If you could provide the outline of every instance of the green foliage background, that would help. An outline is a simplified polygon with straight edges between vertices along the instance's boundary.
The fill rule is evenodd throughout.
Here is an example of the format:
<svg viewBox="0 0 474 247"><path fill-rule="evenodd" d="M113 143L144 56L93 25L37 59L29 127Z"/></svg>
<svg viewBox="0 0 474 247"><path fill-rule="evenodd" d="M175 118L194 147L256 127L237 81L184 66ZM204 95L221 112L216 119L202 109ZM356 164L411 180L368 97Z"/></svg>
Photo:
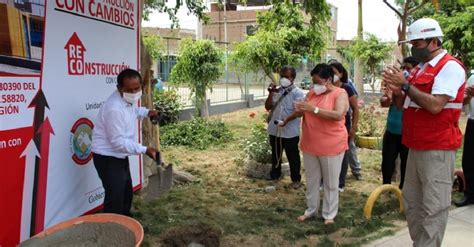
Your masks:
<svg viewBox="0 0 474 247"><path fill-rule="evenodd" d="M160 113L161 118L160 125L165 125L178 122L180 113L183 106L180 102L180 97L176 91L170 90L165 91L155 91L153 95L153 102L154 106Z"/></svg>
<svg viewBox="0 0 474 247"><path fill-rule="evenodd" d="M190 39L184 39L181 43L177 63L172 69L170 77L170 82L175 85L183 85L189 87L192 95L196 97L197 102L196 107L204 103L206 99L206 90L208 89L212 90L213 84L218 81L222 74L223 58L223 52L210 40L200 40L194 41Z"/></svg>
<svg viewBox="0 0 474 247"><path fill-rule="evenodd" d="M271 147L269 142L269 138L267 133L265 125L262 123L257 123L252 129L251 135L248 138L244 139L241 145L244 155L250 159L256 161L260 163L265 164L271 163Z"/></svg>
<svg viewBox="0 0 474 247"><path fill-rule="evenodd" d="M230 59L235 63L242 64L243 70L254 71L263 70L272 81L276 82L277 78L273 77L273 73L277 73L283 65L295 65L306 57L319 58L320 52L325 48L325 41L328 34L327 22L329 17L329 8L325 2L317 1L309 1L302 6L298 4L294 4L289 1L272 1L274 7L268 11L264 12L258 14L257 19L258 28L255 34L247 37L245 41L236 45ZM304 16L301 9L303 7L311 18Z"/></svg>
<svg viewBox="0 0 474 247"><path fill-rule="evenodd" d="M171 146L188 146L197 149L204 150L211 146L224 143L233 139L232 133L224 122L217 120L206 120L202 118L195 118L188 121L170 124L160 128L160 142L164 147Z"/></svg>

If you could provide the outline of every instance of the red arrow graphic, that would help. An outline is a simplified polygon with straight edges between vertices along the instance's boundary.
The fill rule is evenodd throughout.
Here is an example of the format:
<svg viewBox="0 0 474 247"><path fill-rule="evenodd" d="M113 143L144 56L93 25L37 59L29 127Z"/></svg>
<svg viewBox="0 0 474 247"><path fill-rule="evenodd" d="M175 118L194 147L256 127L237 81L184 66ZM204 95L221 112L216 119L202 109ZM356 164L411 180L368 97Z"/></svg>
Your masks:
<svg viewBox="0 0 474 247"><path fill-rule="evenodd" d="M39 150L41 151L41 140L42 134L39 130L43 125L45 113L45 108L49 108L46 98L41 88L40 88L37 93L28 107L30 108L34 107L35 108L33 124L34 132L33 140ZM40 162L42 161L37 156L34 168L33 196L32 202L31 223L30 236L35 235L36 231L36 221L37 223L36 214L36 204L39 200L38 199L38 185ZM49 140L49 134L48 137Z"/></svg>
<svg viewBox="0 0 474 247"><path fill-rule="evenodd" d="M35 220L34 225L36 234L42 231L44 227L45 210L47 183L48 164L49 154L50 135L54 133L53 129L49 120L47 117L38 130L38 134L40 135L41 144L40 145L40 157L39 167L37 167L37 182L36 187Z"/></svg>
<svg viewBox="0 0 474 247"><path fill-rule="evenodd" d="M30 108L35 107L34 118L33 124L34 128L34 133L36 133L41 125L42 125L44 118L45 108L49 108L47 101L43 92L40 88L37 93L28 107ZM38 146L38 140L35 140L36 145Z"/></svg>

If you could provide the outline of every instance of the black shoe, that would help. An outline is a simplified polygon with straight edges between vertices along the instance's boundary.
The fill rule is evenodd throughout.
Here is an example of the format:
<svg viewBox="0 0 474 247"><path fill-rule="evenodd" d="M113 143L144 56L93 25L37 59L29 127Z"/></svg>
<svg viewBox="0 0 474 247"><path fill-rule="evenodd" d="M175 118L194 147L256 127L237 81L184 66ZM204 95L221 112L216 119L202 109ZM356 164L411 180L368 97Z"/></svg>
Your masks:
<svg viewBox="0 0 474 247"><path fill-rule="evenodd" d="M362 175L360 174L354 174L355 179L358 180L362 180Z"/></svg>
<svg viewBox="0 0 474 247"><path fill-rule="evenodd" d="M470 204L474 204L474 197L471 197L465 196L459 200L454 202L454 203L457 207L461 207L466 206Z"/></svg>
<svg viewBox="0 0 474 247"><path fill-rule="evenodd" d="M283 176L275 177L271 176L266 178L268 179L266 180L271 181L275 181L279 180L283 178Z"/></svg>

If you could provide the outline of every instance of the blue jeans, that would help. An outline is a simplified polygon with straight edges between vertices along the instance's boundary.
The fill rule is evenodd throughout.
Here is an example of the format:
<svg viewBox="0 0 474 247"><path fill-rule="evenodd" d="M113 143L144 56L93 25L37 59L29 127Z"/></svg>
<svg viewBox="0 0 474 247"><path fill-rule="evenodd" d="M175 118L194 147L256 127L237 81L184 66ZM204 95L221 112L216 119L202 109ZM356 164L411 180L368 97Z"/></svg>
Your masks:
<svg viewBox="0 0 474 247"><path fill-rule="evenodd" d="M341 170L339 178L339 188L343 188L345 187L345 183L347 172L349 165L351 169L353 176L360 175L361 166L359 161L357 157L356 148L355 142L349 138L349 149L345 151L344 157L342 163Z"/></svg>

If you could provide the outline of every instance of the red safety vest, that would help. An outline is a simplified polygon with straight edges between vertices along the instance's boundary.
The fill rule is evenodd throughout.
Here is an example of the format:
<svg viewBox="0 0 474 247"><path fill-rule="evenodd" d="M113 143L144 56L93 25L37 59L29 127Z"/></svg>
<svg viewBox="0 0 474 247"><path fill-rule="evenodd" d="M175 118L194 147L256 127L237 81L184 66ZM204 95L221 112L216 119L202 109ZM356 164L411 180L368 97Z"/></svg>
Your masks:
<svg viewBox="0 0 474 247"><path fill-rule="evenodd" d="M459 120L462 108L465 88L465 81L458 91L456 98L448 102L441 112L435 115L422 108L412 101L403 114L402 137L403 144L412 149L419 150L453 150L457 149L461 146L462 134L459 125ZM417 76L420 67L417 67L407 79L416 88L425 93L431 94L432 89L435 77L448 61L456 61L464 68L462 63L447 53L441 59L434 68L429 65Z"/></svg>

